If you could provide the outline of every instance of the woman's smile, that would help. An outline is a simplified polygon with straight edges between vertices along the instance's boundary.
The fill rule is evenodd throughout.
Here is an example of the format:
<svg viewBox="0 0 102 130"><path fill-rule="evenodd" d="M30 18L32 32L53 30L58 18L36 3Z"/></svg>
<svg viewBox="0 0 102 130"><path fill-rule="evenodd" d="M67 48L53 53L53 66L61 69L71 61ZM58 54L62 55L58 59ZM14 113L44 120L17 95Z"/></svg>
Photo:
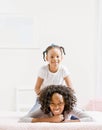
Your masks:
<svg viewBox="0 0 102 130"><path fill-rule="evenodd" d="M54 115L58 115L62 114L64 109L65 103L62 95L58 93L54 93L52 96L50 106L51 111L53 114Z"/></svg>

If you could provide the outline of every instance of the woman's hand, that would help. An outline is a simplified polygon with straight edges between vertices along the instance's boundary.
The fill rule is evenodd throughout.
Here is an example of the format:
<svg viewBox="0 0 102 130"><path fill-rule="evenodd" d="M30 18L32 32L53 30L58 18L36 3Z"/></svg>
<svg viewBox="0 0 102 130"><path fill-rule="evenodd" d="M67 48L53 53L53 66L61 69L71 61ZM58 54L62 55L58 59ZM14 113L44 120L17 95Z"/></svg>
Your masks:
<svg viewBox="0 0 102 130"><path fill-rule="evenodd" d="M61 113L60 115L56 115L49 118L50 120L50 122L57 123L62 122L64 119L64 117Z"/></svg>

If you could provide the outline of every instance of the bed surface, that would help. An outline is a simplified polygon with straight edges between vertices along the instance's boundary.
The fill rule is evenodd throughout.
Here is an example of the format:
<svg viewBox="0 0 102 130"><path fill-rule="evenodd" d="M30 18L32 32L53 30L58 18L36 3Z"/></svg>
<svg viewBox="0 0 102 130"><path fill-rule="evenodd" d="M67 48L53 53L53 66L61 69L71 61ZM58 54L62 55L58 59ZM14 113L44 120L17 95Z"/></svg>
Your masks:
<svg viewBox="0 0 102 130"><path fill-rule="evenodd" d="M89 110L88 112L92 117L96 118L96 121L94 122L84 122L68 123L44 123L46 122L40 123L20 123L18 122L19 118L25 115L27 113L23 112L0 112L0 130L102 130L102 112L92 111L90 112Z"/></svg>
<svg viewBox="0 0 102 130"><path fill-rule="evenodd" d="M6 123L1 124L0 122L0 130L102 130L102 125L99 123L9 123L9 124L5 122Z"/></svg>

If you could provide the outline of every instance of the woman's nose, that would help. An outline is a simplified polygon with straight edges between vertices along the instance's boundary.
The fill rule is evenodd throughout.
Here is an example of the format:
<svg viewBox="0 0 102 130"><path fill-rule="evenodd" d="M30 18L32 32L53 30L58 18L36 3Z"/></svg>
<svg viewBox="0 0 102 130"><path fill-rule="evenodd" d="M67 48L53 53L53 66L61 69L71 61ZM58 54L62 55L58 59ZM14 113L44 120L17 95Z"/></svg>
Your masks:
<svg viewBox="0 0 102 130"><path fill-rule="evenodd" d="M59 107L58 103L57 105L56 103L55 108L58 109Z"/></svg>

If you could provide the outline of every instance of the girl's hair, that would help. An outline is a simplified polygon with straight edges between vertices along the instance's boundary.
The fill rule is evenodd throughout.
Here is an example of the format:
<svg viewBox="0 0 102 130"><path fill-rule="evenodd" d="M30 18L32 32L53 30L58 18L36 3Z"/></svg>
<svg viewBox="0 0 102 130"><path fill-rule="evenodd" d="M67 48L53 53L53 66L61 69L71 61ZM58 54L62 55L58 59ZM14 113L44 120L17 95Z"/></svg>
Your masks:
<svg viewBox="0 0 102 130"><path fill-rule="evenodd" d="M65 50L62 46L54 45L56 44L51 44L51 45L47 47L45 51L43 51L43 56L44 62L45 60L46 62L45 57L50 49L55 48L56 48L60 49L61 53L65 55Z"/></svg>
<svg viewBox="0 0 102 130"><path fill-rule="evenodd" d="M52 85L48 86L43 89L42 90L40 94L39 100L41 105L41 110L46 114L50 113L51 112L50 108L50 104L52 97L52 96L54 93L58 93L62 95L64 99L65 105L63 113L64 112L66 111L68 113L72 111L74 106L76 105L76 102L77 100L73 90L71 88L67 87L64 85Z"/></svg>

